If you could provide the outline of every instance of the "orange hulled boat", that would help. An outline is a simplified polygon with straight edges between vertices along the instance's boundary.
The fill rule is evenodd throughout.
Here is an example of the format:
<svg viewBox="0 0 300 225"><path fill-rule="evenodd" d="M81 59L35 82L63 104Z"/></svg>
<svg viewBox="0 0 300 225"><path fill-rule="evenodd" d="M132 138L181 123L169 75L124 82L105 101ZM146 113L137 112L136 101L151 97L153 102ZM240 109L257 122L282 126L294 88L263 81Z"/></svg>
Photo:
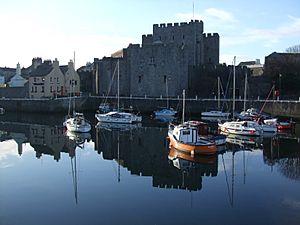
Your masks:
<svg viewBox="0 0 300 225"><path fill-rule="evenodd" d="M187 124L182 124L176 125L170 124L168 134L170 145L179 150L190 153L192 155L198 154L199 155L209 155L216 154L217 150L217 147L215 142L202 137L198 135L198 130L196 127L190 126Z"/></svg>

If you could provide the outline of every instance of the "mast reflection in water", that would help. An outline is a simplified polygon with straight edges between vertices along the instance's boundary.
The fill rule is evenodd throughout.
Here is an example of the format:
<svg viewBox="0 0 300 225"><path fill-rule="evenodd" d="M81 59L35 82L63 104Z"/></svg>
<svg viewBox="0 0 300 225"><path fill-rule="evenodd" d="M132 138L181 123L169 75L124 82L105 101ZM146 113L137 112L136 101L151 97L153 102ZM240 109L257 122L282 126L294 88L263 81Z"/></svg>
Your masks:
<svg viewBox="0 0 300 225"><path fill-rule="evenodd" d="M65 115L48 116L38 115L10 115L0 118L0 178L0 224L181 224L199 224L199 221L208 224L282 224L287 221L291 224L298 224L300 220L299 171L300 151L299 134L283 134L272 137L252 138L228 136L227 144L218 154L207 157L192 157L175 149L170 149L167 140L167 123L156 122L155 120L144 120L143 124L138 126L101 126L95 122L90 133L78 134L64 131L61 125ZM93 114L88 119L92 122Z"/></svg>

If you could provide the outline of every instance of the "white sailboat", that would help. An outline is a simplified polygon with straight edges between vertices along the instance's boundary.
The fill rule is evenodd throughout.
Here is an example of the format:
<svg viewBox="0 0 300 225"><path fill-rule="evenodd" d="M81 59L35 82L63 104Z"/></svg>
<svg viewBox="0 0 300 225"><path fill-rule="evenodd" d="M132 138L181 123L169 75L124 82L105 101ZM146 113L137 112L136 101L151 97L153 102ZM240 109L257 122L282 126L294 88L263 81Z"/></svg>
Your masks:
<svg viewBox="0 0 300 225"><path fill-rule="evenodd" d="M118 84L117 95L118 101L117 106L117 110L106 113L97 112L95 115L95 117L99 122L108 123L122 123L129 124L139 122L143 121L142 120L142 116L139 116L133 113L125 112L120 111L119 102L119 78L120 80L119 71L119 59L117 62L117 76L118 74L117 83Z"/></svg>
<svg viewBox="0 0 300 225"><path fill-rule="evenodd" d="M159 110L154 111L155 118L156 117L160 117L158 118L165 117L174 117L177 113L177 111L170 107L169 106L168 86L168 79L166 79L166 90L167 104L166 108L163 108Z"/></svg>
<svg viewBox="0 0 300 225"><path fill-rule="evenodd" d="M225 119L229 117L230 115L230 113L221 111L220 108L220 95L221 87L220 78L219 76L217 80L218 82L218 110L214 110L203 112L201 113L201 117L205 119L208 118L225 118Z"/></svg>
<svg viewBox="0 0 300 225"><path fill-rule="evenodd" d="M85 118L83 113L76 112L75 107L75 98L74 96L72 97L74 86L74 79L72 79L71 82L71 89L69 101L69 107L68 114L66 117L64 123L63 121L63 126L66 127L67 130L73 132L79 132L81 133L88 132L91 130L91 126L90 124ZM72 116L71 113L71 106L73 110Z"/></svg>

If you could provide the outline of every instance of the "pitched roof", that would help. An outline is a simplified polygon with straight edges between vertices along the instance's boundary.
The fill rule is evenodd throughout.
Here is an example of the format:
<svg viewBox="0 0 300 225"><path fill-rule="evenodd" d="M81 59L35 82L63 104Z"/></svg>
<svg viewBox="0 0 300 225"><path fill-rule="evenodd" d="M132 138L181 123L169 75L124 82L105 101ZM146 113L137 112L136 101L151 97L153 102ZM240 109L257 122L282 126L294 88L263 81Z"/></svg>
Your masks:
<svg viewBox="0 0 300 225"><path fill-rule="evenodd" d="M68 70L68 65L62 65L64 66L60 66L59 65L60 69L64 75L65 75Z"/></svg>
<svg viewBox="0 0 300 225"><path fill-rule="evenodd" d="M53 68L52 64L47 63L43 63L40 65L34 70L30 73L30 76L36 76L40 77L48 75L52 70Z"/></svg>

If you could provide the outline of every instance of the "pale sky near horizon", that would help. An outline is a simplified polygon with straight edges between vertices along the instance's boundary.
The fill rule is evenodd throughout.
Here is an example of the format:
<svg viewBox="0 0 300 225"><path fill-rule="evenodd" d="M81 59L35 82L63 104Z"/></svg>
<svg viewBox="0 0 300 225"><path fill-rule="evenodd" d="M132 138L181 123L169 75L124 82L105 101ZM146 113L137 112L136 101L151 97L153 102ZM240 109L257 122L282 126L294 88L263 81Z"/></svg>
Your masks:
<svg viewBox="0 0 300 225"><path fill-rule="evenodd" d="M84 65L88 62L93 62L94 58L103 58L120 49L125 48L130 44L141 44L143 34L152 34L153 24L183 22L188 22L194 19L203 20L205 33L220 33L220 63L232 64L234 55L238 62L259 59L264 63L264 57L274 52L285 52L286 48L300 44L300 0L279 0L275 1L253 0L249 1L227 0L124 0L113 0L109 1L99 0L25 0L0 0L0 25L1 29L0 42L0 67L10 67L15 68L18 61L23 68L31 65L32 58L37 57L54 60L56 58L60 61L60 65L65 65L75 56L76 68Z"/></svg>

